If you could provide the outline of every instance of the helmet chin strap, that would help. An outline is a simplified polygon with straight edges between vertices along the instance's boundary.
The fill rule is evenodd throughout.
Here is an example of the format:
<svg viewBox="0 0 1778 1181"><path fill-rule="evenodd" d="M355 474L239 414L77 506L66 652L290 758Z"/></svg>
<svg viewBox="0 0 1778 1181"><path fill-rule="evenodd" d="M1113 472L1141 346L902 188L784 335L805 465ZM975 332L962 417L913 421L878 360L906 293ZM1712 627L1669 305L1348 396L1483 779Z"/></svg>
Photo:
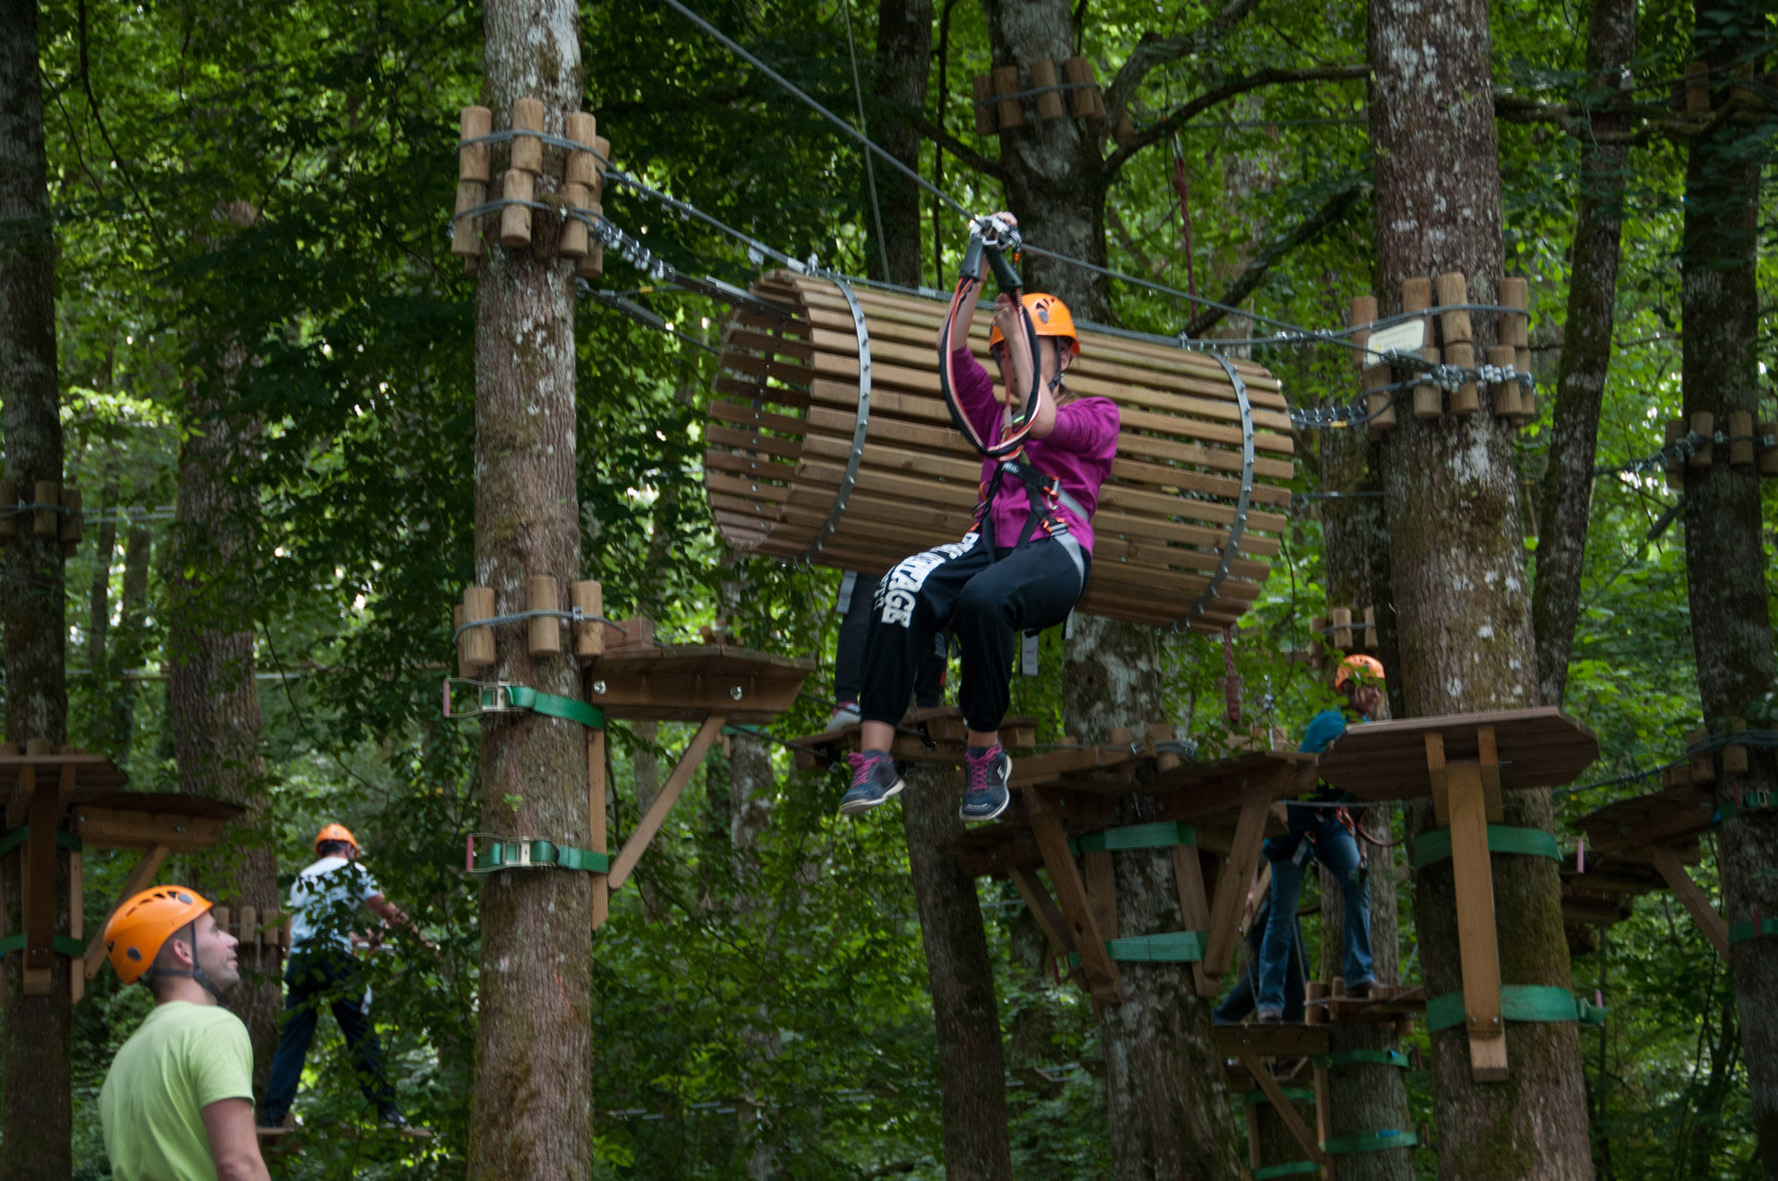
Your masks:
<svg viewBox="0 0 1778 1181"><path fill-rule="evenodd" d="M154 978L165 977L178 977L194 979L219 1002L223 999L223 991L199 965L195 933L195 922L186 926L185 931L189 933L189 945L191 949L193 968L188 970L184 969L154 968L147 975Z"/></svg>

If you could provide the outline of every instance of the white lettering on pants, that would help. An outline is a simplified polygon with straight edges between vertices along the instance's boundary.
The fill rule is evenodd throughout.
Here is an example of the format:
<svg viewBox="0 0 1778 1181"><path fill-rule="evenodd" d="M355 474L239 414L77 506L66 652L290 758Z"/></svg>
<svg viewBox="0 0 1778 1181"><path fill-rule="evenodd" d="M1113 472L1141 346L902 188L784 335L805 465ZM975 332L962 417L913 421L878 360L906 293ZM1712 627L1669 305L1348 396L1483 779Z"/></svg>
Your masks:
<svg viewBox="0 0 1778 1181"><path fill-rule="evenodd" d="M979 535L970 532L959 542L942 545L905 559L895 567L879 583L876 601L882 623L910 627L918 593L931 572L946 562L962 556L971 550Z"/></svg>

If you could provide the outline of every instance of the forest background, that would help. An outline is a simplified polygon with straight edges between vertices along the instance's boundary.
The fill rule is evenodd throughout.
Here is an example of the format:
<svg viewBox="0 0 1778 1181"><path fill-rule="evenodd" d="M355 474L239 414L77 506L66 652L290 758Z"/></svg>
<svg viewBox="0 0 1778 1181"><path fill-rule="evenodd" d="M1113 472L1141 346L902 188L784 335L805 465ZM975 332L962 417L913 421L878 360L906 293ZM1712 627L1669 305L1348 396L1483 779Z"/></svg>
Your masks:
<svg viewBox="0 0 1778 1181"><path fill-rule="evenodd" d="M164 672L198 631L233 633L258 692L229 698L215 724L258 737L238 768L268 794L264 826L208 860L176 861L162 873L229 895L227 864L271 854L286 887L322 822L348 823L389 896L414 913L441 951L374 956L374 1004L410 1115L438 1132L420 1147L351 1133L317 1139L285 1176L458 1173L465 1144L479 945L461 849L479 814L474 729L438 717L438 677L451 652L449 605L472 579L473 284L448 251L457 109L479 98L482 16L467 1L127 4L80 0L39 10L67 471L86 493L87 539L68 566L69 742L113 756L142 790L178 789L177 726ZM785 751L739 739L735 748L775 759L772 789L738 794L727 758L712 759L596 941L597 1177L942 1177L930 996L899 825L836 819L837 776L793 772ZM725 308L666 288L609 255L602 287L652 309L671 333L584 298L578 328L583 546L612 615L651 614L669 640L721 621L751 647L820 658L807 701L771 729L782 737L819 729L831 670L837 574L729 556L714 536L701 488L701 425ZM1350 298L1373 290L1365 82L1361 74L1256 87L1201 106L1128 159L1106 197L1109 252L1116 268L1218 297L1247 275L1244 308L1299 325L1340 327ZM618 165L788 253L859 275L874 267L872 183L854 143L659 4L617 0L582 5L586 97ZM1613 1019L1586 1043L1589 1108L1600 1176L1642 1179L1755 1176L1732 993L1719 959L1666 893L1608 932L1574 930L1575 986L1602 990ZM1568 818L1644 789L1698 721L1680 523L1658 468L1598 477L1565 708L1600 735L1602 758L1558 804ZM973 131L971 79L990 65L981 7L939 0L930 85L918 113L878 98L875 28L902 4L710 1L699 10L834 110L945 129L946 151L924 137L920 172L974 209L1006 204L977 159L997 149ZM1096 1024L1084 997L1053 974L1010 886L981 884L1009 1049L1017 1175L1102 1177L1108 1157ZM1684 148L1656 134L1634 143L1599 462L1609 467L1657 452L1680 407L1679 234ZM1559 350L1578 190L1578 140L1556 125L1500 124L1508 271L1531 276L1533 367L1547 391ZM1245 721L1300 728L1332 695L1302 655L1323 602L1318 501L1303 499L1264 597L1232 645ZM1135 128L1153 128L1186 98L1272 66L1310 73L1365 60L1362 5L1263 3L1213 50L1151 71L1132 97ZM1494 74L1502 88L1557 103L1586 94L1585 7L1512 1L1494 5ZM106 1176L95 1101L106 1066L149 1000L104 973L75 1013L76 1175ZM726 238L613 186L605 212L678 268L746 286L762 261ZM1207 754L1227 744L1224 649L1214 639L1167 637L1167 717ZM1107 80L1145 39L1204 26L1210 6L1081 0L1079 48ZM1662 102L1690 56L1691 7L1644 0L1627 88ZM1357 370L1340 350L1257 345L1296 406L1346 404L1357 395ZM628 831L678 730L614 727L615 833ZM327 1022L298 1109L308 1125L349 1130L366 1116ZM1198 310L1165 294L1114 283L1116 323L1172 335ZM1060 636L1048 635L1039 676L1015 682L1015 707L1059 734ZM922 274L946 287L966 234L959 218L924 201ZM90 856L87 929L102 921L127 862ZM1530 506L1548 445L1546 418L1520 432L1518 454ZM1769 162L1762 173L1760 290L1776 280ZM227 452L198 496L192 458L219 437ZM1758 348L1768 398L1778 357L1768 306ZM1403 975L1413 980L1412 896L1403 884ZM1429 1118L1429 1082L1408 1074L1417 1119ZM1305 462L1295 488L1328 493Z"/></svg>

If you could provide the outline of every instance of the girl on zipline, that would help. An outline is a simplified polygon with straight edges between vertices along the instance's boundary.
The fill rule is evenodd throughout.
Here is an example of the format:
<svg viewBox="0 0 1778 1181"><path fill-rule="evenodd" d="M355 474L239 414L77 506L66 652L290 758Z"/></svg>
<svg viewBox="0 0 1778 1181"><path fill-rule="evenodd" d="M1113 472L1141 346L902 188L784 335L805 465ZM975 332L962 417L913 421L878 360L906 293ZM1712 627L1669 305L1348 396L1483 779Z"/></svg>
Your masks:
<svg viewBox="0 0 1778 1181"><path fill-rule="evenodd" d="M988 345L1002 376L1003 395L969 350L966 340L988 263L973 243L939 342L961 342L943 357L954 419L985 457L975 522L961 540L908 557L878 582L864 654L861 750L850 756L853 776L839 811L848 816L871 810L902 790L904 785L889 751L924 655L933 650L933 635L950 626L960 644L962 667L959 703L968 729L962 818L977 821L992 820L1008 806L1011 763L997 732L1009 705L1011 668L1018 634L1064 623L1084 589L1093 550L1092 514L1115 457L1120 417L1115 403L1105 397L1077 397L1062 384L1063 374L1081 350L1068 308L1052 294L1028 294L1018 303L1004 291L998 298ZM1011 229L1016 221L1004 212L982 224ZM1035 410L1028 398L1021 414L1019 392L1036 387Z"/></svg>

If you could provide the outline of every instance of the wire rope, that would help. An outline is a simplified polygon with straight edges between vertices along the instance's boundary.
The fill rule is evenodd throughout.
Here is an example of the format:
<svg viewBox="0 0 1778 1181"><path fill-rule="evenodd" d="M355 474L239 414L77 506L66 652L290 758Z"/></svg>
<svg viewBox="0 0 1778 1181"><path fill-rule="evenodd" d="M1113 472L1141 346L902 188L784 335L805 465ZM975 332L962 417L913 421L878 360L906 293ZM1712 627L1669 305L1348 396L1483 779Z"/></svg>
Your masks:
<svg viewBox="0 0 1778 1181"><path fill-rule="evenodd" d="M859 128L862 132L867 126L850 12L850 0L839 0L844 19L854 92L858 111ZM884 273L888 273L887 257L883 254L887 244L884 231L871 152L864 155L868 190L870 195L880 260Z"/></svg>

